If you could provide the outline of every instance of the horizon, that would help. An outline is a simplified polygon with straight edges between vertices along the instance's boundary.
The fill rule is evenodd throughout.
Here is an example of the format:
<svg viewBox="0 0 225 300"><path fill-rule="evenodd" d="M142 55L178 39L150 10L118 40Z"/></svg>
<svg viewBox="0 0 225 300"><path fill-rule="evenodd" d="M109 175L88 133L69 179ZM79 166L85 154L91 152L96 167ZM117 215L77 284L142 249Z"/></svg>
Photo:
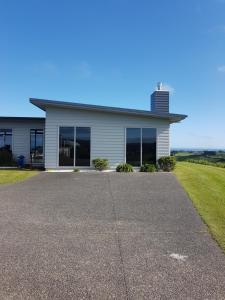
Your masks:
<svg viewBox="0 0 225 300"><path fill-rule="evenodd" d="M203 147L204 148L199 147L201 148L185 148L175 147L171 147L171 151L225 151L225 148L205 148Z"/></svg>
<svg viewBox="0 0 225 300"><path fill-rule="evenodd" d="M225 149L225 124L224 120L225 102L225 0L189 0L162 1L159 8L158 1L140 1L117 0L75 1L69 0L65 3L51 0L46 1L24 0L17 2L1 2L0 18L2 43L0 54L1 71L0 76L1 87L0 92L1 115L43 117L44 113L29 103L29 97L56 100L146 110L150 110L150 97L158 81L162 81L164 85L170 92L170 112L189 115L187 119L171 126L171 148L186 149Z"/></svg>

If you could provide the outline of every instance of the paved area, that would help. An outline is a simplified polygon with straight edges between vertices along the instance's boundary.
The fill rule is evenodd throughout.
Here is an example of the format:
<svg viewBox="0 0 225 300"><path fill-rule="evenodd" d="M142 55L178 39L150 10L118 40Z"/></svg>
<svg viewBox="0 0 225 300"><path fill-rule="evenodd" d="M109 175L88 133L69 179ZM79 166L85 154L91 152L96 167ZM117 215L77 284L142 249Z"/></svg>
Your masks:
<svg viewBox="0 0 225 300"><path fill-rule="evenodd" d="M0 299L126 299L225 299L225 256L209 235L206 228L196 213L190 201L172 174L163 173L153 174L126 174L106 173L102 174L82 173L43 173L24 182L8 186L0 186Z"/></svg>

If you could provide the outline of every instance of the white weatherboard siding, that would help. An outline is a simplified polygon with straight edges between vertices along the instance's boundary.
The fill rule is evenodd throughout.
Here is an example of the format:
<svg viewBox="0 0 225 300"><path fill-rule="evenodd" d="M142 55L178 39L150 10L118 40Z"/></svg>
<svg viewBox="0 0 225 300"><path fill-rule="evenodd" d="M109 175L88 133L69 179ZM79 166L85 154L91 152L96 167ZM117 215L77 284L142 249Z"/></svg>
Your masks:
<svg viewBox="0 0 225 300"><path fill-rule="evenodd" d="M91 160L97 157L108 158L110 167L114 167L121 162L125 162L126 158L125 147L126 149L125 130L128 127L133 127L140 128L142 127L157 128L157 159L162 156L170 154L169 143L169 121L145 117L138 117L122 114L89 111L61 108L48 108L46 112L45 144L45 168L58 168L58 132L60 126L78 126L91 127Z"/></svg>
<svg viewBox="0 0 225 300"><path fill-rule="evenodd" d="M12 151L15 157L19 156L20 155L24 155L25 157L25 163L30 163L30 129L44 129L44 120L19 120L1 121L0 119L0 128L11 129L12 129Z"/></svg>

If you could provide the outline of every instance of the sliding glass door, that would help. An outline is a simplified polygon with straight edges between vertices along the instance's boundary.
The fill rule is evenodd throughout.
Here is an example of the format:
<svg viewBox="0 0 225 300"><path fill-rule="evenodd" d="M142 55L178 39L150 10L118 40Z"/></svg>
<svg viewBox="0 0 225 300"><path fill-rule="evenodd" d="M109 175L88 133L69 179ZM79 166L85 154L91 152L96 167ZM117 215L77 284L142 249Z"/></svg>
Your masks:
<svg viewBox="0 0 225 300"><path fill-rule="evenodd" d="M88 127L76 127L76 154L75 165L78 166L90 166L90 128Z"/></svg>
<svg viewBox="0 0 225 300"><path fill-rule="evenodd" d="M156 163L156 129L154 128L142 128L142 164L149 163Z"/></svg>
<svg viewBox="0 0 225 300"><path fill-rule="evenodd" d="M90 166L91 139L91 131L90 127L60 127L59 130L59 166ZM75 161L74 159L75 156Z"/></svg>
<svg viewBox="0 0 225 300"><path fill-rule="evenodd" d="M74 127L60 127L59 130L59 166L74 166Z"/></svg>
<svg viewBox="0 0 225 300"><path fill-rule="evenodd" d="M156 129L154 128L127 128L126 131L126 162L136 167L146 163L156 163Z"/></svg>
<svg viewBox="0 0 225 300"><path fill-rule="evenodd" d="M141 141L141 129L139 128L127 128L126 135L126 162L132 165L133 166L140 166L141 162L141 156L140 158L141 149L140 145Z"/></svg>

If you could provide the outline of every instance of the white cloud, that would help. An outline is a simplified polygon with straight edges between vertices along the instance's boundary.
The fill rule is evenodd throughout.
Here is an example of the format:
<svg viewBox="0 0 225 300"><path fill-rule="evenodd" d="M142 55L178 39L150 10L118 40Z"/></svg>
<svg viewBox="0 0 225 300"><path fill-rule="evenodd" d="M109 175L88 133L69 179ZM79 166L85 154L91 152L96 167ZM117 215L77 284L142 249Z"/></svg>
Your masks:
<svg viewBox="0 0 225 300"><path fill-rule="evenodd" d="M175 91L175 90L170 84L166 83L162 83L162 90L167 91L169 91L172 95Z"/></svg>
<svg viewBox="0 0 225 300"><path fill-rule="evenodd" d="M195 140L207 142L208 141L214 141L215 139L213 136L207 135L196 134L195 132L189 132L189 135L195 138L197 139Z"/></svg>
<svg viewBox="0 0 225 300"><path fill-rule="evenodd" d="M218 72L220 72L225 73L225 65L222 65L217 68Z"/></svg>
<svg viewBox="0 0 225 300"><path fill-rule="evenodd" d="M223 24L215 26L208 30L209 34L210 33L216 32L215 33L217 32L220 33L225 33L225 25Z"/></svg>
<svg viewBox="0 0 225 300"><path fill-rule="evenodd" d="M175 91L175 90L172 86L168 84L164 84L163 87L166 91L167 89L172 95Z"/></svg>
<svg viewBox="0 0 225 300"><path fill-rule="evenodd" d="M90 64L85 61L83 61L76 65L75 70L77 77L87 79L91 77L92 76L92 72Z"/></svg>
<svg viewBox="0 0 225 300"><path fill-rule="evenodd" d="M222 25L218 25L215 29L217 29L217 31L225 33L225 26L223 23Z"/></svg>
<svg viewBox="0 0 225 300"><path fill-rule="evenodd" d="M40 62L35 64L31 67L34 72L39 74L48 75L58 75L59 73L59 71L56 65L53 63L49 61L43 61L45 62Z"/></svg>
<svg viewBox="0 0 225 300"><path fill-rule="evenodd" d="M219 30L225 33L225 25L220 25L218 28Z"/></svg>

